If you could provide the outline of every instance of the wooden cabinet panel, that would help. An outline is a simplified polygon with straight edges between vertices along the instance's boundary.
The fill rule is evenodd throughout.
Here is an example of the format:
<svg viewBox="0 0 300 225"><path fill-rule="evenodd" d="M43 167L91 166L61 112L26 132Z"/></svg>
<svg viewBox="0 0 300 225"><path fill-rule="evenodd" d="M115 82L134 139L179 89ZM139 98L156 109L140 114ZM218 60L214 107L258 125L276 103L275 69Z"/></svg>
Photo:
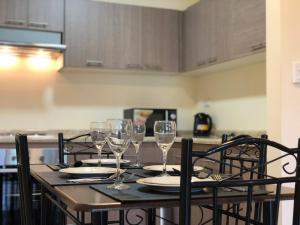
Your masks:
<svg viewBox="0 0 300 225"><path fill-rule="evenodd" d="M27 24L27 0L0 0L0 24L7 26L18 27L25 27Z"/></svg>
<svg viewBox="0 0 300 225"><path fill-rule="evenodd" d="M183 70L186 71L193 70L197 68L198 58L198 51L199 53L197 42L198 44L198 18L199 14L198 13L198 4L191 7L186 11L184 12L183 17L183 66Z"/></svg>
<svg viewBox="0 0 300 225"><path fill-rule="evenodd" d="M264 50L265 46L265 0L255 0L251 1L237 0L221 1L223 0L202 0L191 7L184 12L183 21L183 70L186 71L208 66L225 61L234 59L258 52Z"/></svg>
<svg viewBox="0 0 300 225"><path fill-rule="evenodd" d="M235 58L254 53L258 51L264 50L265 46L265 38L266 22L265 0L253 0L249 1L239 0L230 0L230 28L230 33L229 44L230 48L229 52L230 58Z"/></svg>
<svg viewBox="0 0 300 225"><path fill-rule="evenodd" d="M122 52L118 57L121 64L121 68L130 69L143 70L143 58L142 60L143 55L142 40L143 39L142 28L143 24L142 19L142 8L133 6L125 5L120 5L121 8L120 13L120 29L121 31L119 36L119 46Z"/></svg>
<svg viewBox="0 0 300 225"><path fill-rule="evenodd" d="M0 25L12 27L20 27L28 29L41 29L49 31L59 31L63 32L64 24L64 0L0 0Z"/></svg>
<svg viewBox="0 0 300 225"><path fill-rule="evenodd" d="M183 52L184 56L184 70L191 70L203 67L212 64L217 63L219 60L217 51L219 46L217 33L218 29L218 20L217 11L218 9L217 0L202 0L202 1L189 8L184 14L184 25L183 44L184 48Z"/></svg>
<svg viewBox="0 0 300 225"><path fill-rule="evenodd" d="M156 70L171 71L175 72L178 71L179 65L179 13L176 11L159 9L149 8L144 8L143 11L143 60L145 69L150 70Z"/></svg>
<svg viewBox="0 0 300 225"><path fill-rule="evenodd" d="M64 26L64 0L29 0L28 26L33 28L36 29L42 29L56 31L61 31L62 33Z"/></svg>
<svg viewBox="0 0 300 225"><path fill-rule="evenodd" d="M65 54L65 62L66 66L75 66L82 67L86 66L86 61L88 57L88 45L87 47L89 32L88 19L94 16L89 14L88 5L86 0L66 0L66 24L65 39L67 47ZM91 36L90 38L95 38L95 36Z"/></svg>
<svg viewBox="0 0 300 225"><path fill-rule="evenodd" d="M177 11L148 8L133 6L90 1L74 0L66 0L66 43L68 47L66 55L66 66L79 67L92 66L113 69L155 70L172 71L178 71L179 63L179 14ZM82 15L78 17L80 10Z"/></svg>

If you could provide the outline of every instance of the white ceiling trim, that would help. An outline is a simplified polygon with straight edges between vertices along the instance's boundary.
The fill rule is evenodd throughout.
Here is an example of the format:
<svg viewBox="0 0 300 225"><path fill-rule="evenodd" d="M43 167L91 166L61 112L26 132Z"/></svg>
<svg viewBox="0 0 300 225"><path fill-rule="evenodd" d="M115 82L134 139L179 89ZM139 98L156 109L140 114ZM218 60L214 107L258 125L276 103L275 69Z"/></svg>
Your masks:
<svg viewBox="0 0 300 225"><path fill-rule="evenodd" d="M172 9L177 10L183 11L184 10L198 1L200 0L92 0L95 1L99 1L115 3L124 4L134 5L151 7L160 8Z"/></svg>

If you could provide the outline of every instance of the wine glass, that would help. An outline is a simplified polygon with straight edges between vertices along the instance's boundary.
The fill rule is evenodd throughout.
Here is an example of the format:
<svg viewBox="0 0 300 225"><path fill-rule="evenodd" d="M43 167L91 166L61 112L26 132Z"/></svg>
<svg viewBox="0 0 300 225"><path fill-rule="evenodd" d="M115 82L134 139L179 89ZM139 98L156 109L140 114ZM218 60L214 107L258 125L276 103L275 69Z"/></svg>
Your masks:
<svg viewBox="0 0 300 225"><path fill-rule="evenodd" d="M108 188L116 189L119 190L128 189L129 185L124 184L120 178L120 160L122 155L128 148L130 143L132 130L132 124L131 120L125 119L109 119L108 121L107 119L107 124L109 131L107 135L107 141L110 148L114 154L116 158L117 173L117 177L114 184L108 186Z"/></svg>
<svg viewBox="0 0 300 225"><path fill-rule="evenodd" d="M156 142L158 146L162 151L163 155L163 170L161 176L168 176L166 169L167 155L168 152L174 142L176 135L176 123L173 121L156 121L154 125L154 133Z"/></svg>
<svg viewBox="0 0 300 225"><path fill-rule="evenodd" d="M90 135L93 143L98 151L98 166L101 166L101 158L102 150L104 146L106 143L106 138L108 130L107 127L106 122L91 122L90 125Z"/></svg>
<svg viewBox="0 0 300 225"><path fill-rule="evenodd" d="M140 161L140 147L142 143L145 136L146 129L145 124L143 121L136 120L133 122L132 129L131 141L134 146L136 154L136 162L130 166L134 168L138 168L142 167L142 165Z"/></svg>

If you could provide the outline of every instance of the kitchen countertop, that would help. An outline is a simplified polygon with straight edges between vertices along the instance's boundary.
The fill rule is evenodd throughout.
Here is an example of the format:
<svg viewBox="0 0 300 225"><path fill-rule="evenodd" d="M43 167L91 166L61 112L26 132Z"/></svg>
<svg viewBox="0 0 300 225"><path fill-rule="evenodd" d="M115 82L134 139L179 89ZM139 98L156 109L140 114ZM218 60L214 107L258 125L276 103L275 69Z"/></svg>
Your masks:
<svg viewBox="0 0 300 225"><path fill-rule="evenodd" d="M58 141L58 139L57 135L59 132L63 132L65 137L73 137L80 134L84 134L90 132L87 130L53 130L35 131L29 130L31 131L19 130L13 130L9 131L0 131L0 144L3 143L14 143L15 141L15 134L19 133L28 135L28 142L31 143L54 143ZM221 138L217 136L213 135L205 137L193 137L194 144L195 143L200 144L220 144L221 142ZM184 131L186 132L178 132L175 142L180 142L183 137L187 138L191 138L192 136L192 132L188 132ZM153 136L151 137L146 137L144 138L144 142L155 142L155 138Z"/></svg>
<svg viewBox="0 0 300 225"><path fill-rule="evenodd" d="M57 135L59 132L63 132L65 137L73 137L80 134L84 134L90 132L87 130L38 130L13 130L7 131L0 131L0 144L7 143L15 143L15 134L20 133L28 135L28 143L57 143L58 139ZM251 135L255 137L258 137L265 132L260 131L242 132L220 131L216 132L212 135L205 137L193 137L192 132L190 131L178 131L176 136L175 142L181 142L181 138L193 138L193 142L197 144L208 144L213 145L221 143L221 135L224 133L238 135L242 133ZM155 142L155 138L153 137L145 137L143 142Z"/></svg>

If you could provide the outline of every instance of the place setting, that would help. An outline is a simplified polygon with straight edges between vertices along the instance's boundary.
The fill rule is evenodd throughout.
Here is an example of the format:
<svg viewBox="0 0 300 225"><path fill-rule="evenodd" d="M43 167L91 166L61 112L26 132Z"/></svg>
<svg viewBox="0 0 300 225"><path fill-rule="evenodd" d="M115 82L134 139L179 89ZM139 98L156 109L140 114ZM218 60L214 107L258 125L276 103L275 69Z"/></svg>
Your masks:
<svg viewBox="0 0 300 225"><path fill-rule="evenodd" d="M139 198L143 198L147 200L157 200L157 198L165 199L169 199L171 194L172 198L177 199L179 198L180 184L180 165L167 165L167 155L176 137L176 124L172 121L156 121L154 127L154 133L157 145L163 154L163 165L147 165L140 168L132 170L135 171L139 171L138 176L141 176L136 182L128 184L126 187L109 188L105 185L93 185L90 187L120 201L133 201ZM191 182L213 181L213 179L209 178L202 179L198 177L194 176ZM204 168L200 166L195 166L194 171L199 174ZM136 148L137 155L142 141L142 137ZM137 157L136 165L140 166L141 164L138 160L138 155ZM199 189L194 192L202 192L204 191ZM131 133L135 133L134 129ZM134 166L129 168L135 168Z"/></svg>

